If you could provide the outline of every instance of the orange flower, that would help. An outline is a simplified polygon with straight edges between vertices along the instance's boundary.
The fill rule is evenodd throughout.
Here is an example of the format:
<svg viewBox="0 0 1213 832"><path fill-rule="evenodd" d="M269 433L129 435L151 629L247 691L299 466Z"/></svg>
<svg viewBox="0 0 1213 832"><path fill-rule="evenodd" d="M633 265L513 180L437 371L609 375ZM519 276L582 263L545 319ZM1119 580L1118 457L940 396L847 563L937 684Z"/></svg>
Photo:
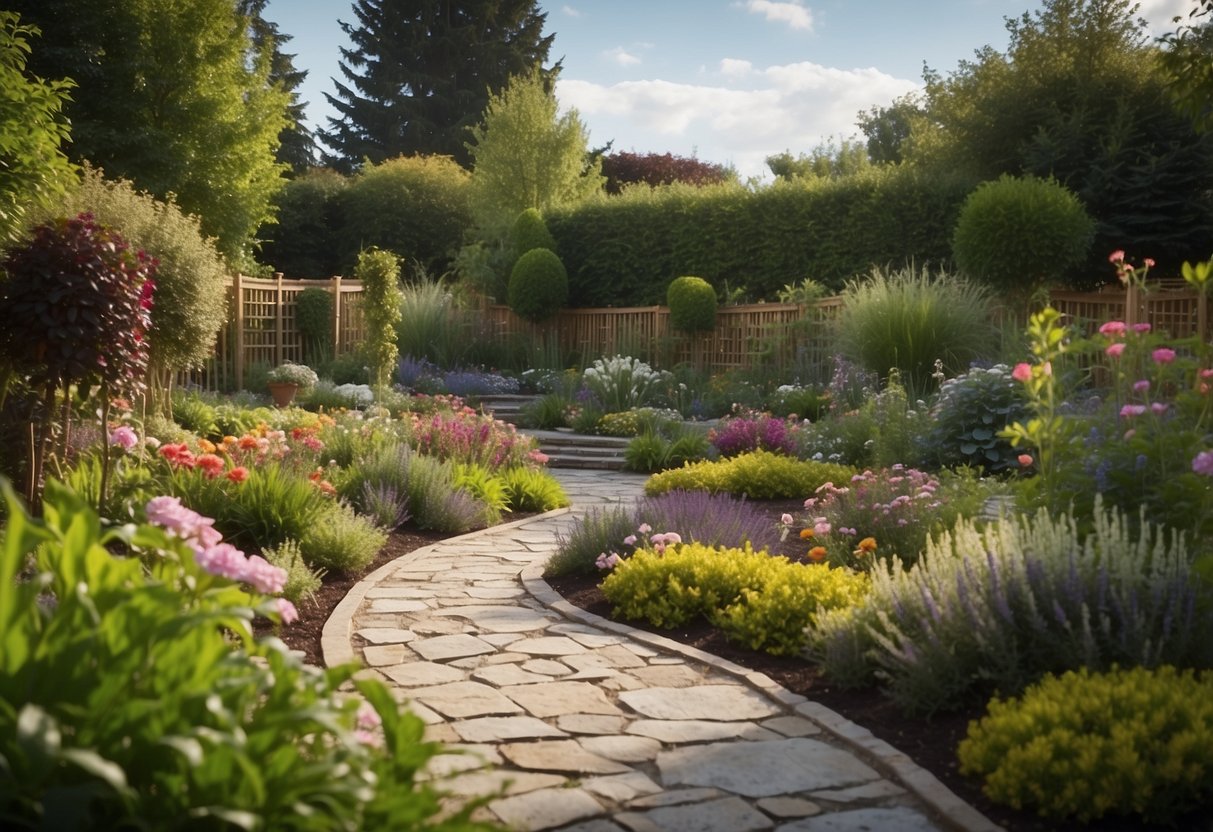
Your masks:
<svg viewBox="0 0 1213 832"><path fill-rule="evenodd" d="M251 434L247 434L238 439L238 447L243 450L254 450L258 448L257 438Z"/></svg>
<svg viewBox="0 0 1213 832"><path fill-rule="evenodd" d="M874 552L877 547L877 540L873 537L865 537L858 545L857 552L868 553Z"/></svg>
<svg viewBox="0 0 1213 832"><path fill-rule="evenodd" d="M213 454L216 450L215 444L204 438L199 438L198 443L199 449L206 454Z"/></svg>
<svg viewBox="0 0 1213 832"><path fill-rule="evenodd" d="M823 546L816 546L809 550L808 555L809 559L816 563L822 562L827 557L827 549Z"/></svg>
<svg viewBox="0 0 1213 832"><path fill-rule="evenodd" d="M813 537L814 533L813 529L809 528L803 528L799 533L800 539L809 539Z"/></svg>
<svg viewBox="0 0 1213 832"><path fill-rule="evenodd" d="M243 466L239 466L227 472L226 477L229 480L236 483L242 483L248 478L249 472L247 468Z"/></svg>

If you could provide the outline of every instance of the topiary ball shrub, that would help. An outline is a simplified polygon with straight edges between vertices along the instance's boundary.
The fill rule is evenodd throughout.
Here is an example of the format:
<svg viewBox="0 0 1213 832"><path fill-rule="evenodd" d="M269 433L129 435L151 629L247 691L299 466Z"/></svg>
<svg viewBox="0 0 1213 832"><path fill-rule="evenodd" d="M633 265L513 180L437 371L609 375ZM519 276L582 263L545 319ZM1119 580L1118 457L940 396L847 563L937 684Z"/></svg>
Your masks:
<svg viewBox="0 0 1213 832"><path fill-rule="evenodd" d="M1032 177L1017 178L1004 174L1000 179L982 183L969 195L961 209L952 240L953 257L961 272L1001 291L1022 294L1061 281L1075 268L1083 264L1094 239L1095 223L1077 196L1055 180Z"/></svg>
<svg viewBox="0 0 1213 832"><path fill-rule="evenodd" d="M508 302L512 310L524 319L538 323L549 318L568 302L569 288L567 272L559 257L551 249L537 248L524 253L518 260L511 273L508 290Z"/></svg>
<svg viewBox="0 0 1213 832"><path fill-rule="evenodd" d="M683 276L672 281L667 291L667 304L670 310L670 324L673 329L688 333L700 333L714 331L716 323L717 299L715 291L707 281L699 277Z"/></svg>
<svg viewBox="0 0 1213 832"><path fill-rule="evenodd" d="M512 226L510 238L515 254L519 256L536 248L544 248L554 252L557 248L556 241L549 231L539 209L529 208L520 213Z"/></svg>
<svg viewBox="0 0 1213 832"><path fill-rule="evenodd" d="M1086 668L1057 677L1049 675L1017 699L991 701L986 717L972 723L958 750L962 773L984 778L983 790L992 800L1047 817L1086 823L1106 815L1133 816L1147 822L1166 823L1173 828L1205 827L1213 795L1213 673L1162 667L1091 673Z"/></svg>

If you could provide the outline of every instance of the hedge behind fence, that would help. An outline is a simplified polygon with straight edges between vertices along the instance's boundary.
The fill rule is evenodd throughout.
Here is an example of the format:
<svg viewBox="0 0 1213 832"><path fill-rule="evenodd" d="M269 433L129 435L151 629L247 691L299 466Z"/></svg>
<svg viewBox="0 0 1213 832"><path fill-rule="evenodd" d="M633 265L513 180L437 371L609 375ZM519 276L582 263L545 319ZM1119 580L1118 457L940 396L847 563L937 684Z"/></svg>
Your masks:
<svg viewBox="0 0 1213 832"><path fill-rule="evenodd" d="M569 274L571 307L640 306L662 303L669 282L681 274L702 276L719 291L742 289L749 300L772 300L781 287L810 277L838 291L847 278L867 271L873 265L900 265L910 258L919 264L942 264L950 259L951 238L960 206L977 181L963 176L924 176L907 168L876 168L869 172L840 179L780 183L754 191L735 184L709 187L672 186L662 190L633 189L609 200L597 200L551 214L547 220Z"/></svg>

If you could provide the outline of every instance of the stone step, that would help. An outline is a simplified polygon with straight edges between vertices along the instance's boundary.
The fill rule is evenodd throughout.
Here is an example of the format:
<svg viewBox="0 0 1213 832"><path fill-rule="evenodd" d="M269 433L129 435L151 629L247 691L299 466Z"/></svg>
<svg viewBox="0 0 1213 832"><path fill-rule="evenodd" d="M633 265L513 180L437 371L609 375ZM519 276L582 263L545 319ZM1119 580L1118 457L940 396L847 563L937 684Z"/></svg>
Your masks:
<svg viewBox="0 0 1213 832"><path fill-rule="evenodd" d="M592 455L564 450L547 450L540 448L548 457L547 467L552 468L609 470L615 471L624 470L624 461L621 456Z"/></svg>

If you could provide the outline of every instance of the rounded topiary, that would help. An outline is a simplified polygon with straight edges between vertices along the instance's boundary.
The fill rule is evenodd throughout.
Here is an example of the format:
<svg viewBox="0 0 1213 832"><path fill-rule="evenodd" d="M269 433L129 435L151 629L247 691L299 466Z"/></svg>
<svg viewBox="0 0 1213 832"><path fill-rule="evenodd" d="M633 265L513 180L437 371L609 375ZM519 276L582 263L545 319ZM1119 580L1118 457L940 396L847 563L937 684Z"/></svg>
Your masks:
<svg viewBox="0 0 1213 832"><path fill-rule="evenodd" d="M540 212L534 208L528 208L520 213L512 226L510 238L515 254L519 256L531 250L538 248L545 248L556 252L557 245L555 240L549 231Z"/></svg>
<svg viewBox="0 0 1213 832"><path fill-rule="evenodd" d="M567 272L559 257L548 248L537 248L524 253L518 260L511 272L508 290L509 305L515 313L527 320L537 322L551 317L567 303L569 289Z"/></svg>
<svg viewBox="0 0 1213 832"><path fill-rule="evenodd" d="M715 329L717 306L717 299L715 291L707 281L699 277L683 276L672 281L667 291L667 304L670 310L670 324L676 330L689 333L709 332Z"/></svg>
<svg viewBox="0 0 1213 832"><path fill-rule="evenodd" d="M1041 179L1031 176L1020 178L1004 175L998 179L982 183L967 198L961 209L953 235L953 256L961 272L1004 291L1024 293L1061 281L1073 269L1084 263L1094 238L1095 223L1077 196L1053 179Z"/></svg>

